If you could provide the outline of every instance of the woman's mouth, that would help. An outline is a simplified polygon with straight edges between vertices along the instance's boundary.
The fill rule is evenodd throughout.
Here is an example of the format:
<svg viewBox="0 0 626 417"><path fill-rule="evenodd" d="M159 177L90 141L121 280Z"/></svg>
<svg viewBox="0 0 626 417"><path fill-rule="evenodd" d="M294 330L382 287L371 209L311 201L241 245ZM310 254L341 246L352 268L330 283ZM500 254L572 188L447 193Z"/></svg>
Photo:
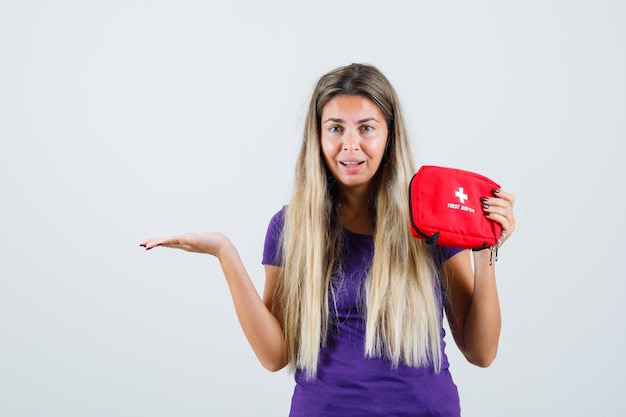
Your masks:
<svg viewBox="0 0 626 417"><path fill-rule="evenodd" d="M339 162L342 167L342 171L347 174L355 174L361 170L361 166L363 165L365 161L339 161Z"/></svg>

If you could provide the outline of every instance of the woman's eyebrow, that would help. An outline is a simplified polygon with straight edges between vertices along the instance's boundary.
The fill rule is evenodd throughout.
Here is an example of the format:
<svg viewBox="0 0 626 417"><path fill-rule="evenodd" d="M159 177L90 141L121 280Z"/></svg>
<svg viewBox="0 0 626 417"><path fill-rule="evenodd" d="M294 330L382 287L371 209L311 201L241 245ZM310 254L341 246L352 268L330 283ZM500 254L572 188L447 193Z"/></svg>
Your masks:
<svg viewBox="0 0 626 417"><path fill-rule="evenodd" d="M357 124L365 123L367 122L374 121L378 123L380 123L377 119L373 117L369 117L369 118L362 119L358 121L357 120Z"/></svg>
<svg viewBox="0 0 626 417"><path fill-rule="evenodd" d="M324 121L323 124L327 123L328 122L340 123L344 123L344 119L334 118L331 117Z"/></svg>
<svg viewBox="0 0 626 417"><path fill-rule="evenodd" d="M368 117L357 121L356 123L358 124L365 123L370 121L374 121L378 123L381 123L376 118L372 117ZM345 120L338 118L333 118L331 117L321 123L324 124L328 122L341 123L345 123Z"/></svg>

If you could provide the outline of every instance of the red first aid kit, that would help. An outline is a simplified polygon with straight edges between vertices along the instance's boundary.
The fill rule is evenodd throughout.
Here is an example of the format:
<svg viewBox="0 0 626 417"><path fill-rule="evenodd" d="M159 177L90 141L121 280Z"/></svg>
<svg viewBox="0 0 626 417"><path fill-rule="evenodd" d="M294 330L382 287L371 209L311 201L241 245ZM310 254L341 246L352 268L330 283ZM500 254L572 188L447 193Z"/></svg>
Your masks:
<svg viewBox="0 0 626 417"><path fill-rule="evenodd" d="M436 243L440 245L478 250L496 246L501 232L501 225L485 217L482 207L481 197L492 197L494 189L501 188L498 184L486 177L476 173L453 168L426 165L421 167L411 180L409 190L409 200L412 235L429 243Z"/></svg>

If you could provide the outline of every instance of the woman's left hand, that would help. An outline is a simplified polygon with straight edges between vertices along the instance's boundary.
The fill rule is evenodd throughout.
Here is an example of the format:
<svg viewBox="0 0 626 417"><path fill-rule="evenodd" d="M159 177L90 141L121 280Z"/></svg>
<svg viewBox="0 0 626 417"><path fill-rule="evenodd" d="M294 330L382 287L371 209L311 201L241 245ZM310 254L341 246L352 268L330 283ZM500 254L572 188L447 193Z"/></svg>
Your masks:
<svg viewBox="0 0 626 417"><path fill-rule="evenodd" d="M500 224L502 227L500 239L500 246L511 236L515 228L515 217L513 211L515 201L515 197L511 194L503 190L495 189L492 197L483 197L483 212L487 218Z"/></svg>

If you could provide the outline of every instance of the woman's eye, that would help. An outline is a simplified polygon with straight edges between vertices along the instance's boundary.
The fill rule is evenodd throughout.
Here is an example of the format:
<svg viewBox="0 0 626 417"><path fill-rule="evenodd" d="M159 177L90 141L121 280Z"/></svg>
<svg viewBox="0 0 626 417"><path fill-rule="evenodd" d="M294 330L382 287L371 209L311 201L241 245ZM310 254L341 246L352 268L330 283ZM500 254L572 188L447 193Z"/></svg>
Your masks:
<svg viewBox="0 0 626 417"><path fill-rule="evenodd" d="M337 126L334 126L330 127L329 131L332 133L337 133L342 131L341 127Z"/></svg>
<svg viewBox="0 0 626 417"><path fill-rule="evenodd" d="M371 126L365 125L367 126L363 126L362 125L361 130L365 132L369 132L373 131L373 127Z"/></svg>

